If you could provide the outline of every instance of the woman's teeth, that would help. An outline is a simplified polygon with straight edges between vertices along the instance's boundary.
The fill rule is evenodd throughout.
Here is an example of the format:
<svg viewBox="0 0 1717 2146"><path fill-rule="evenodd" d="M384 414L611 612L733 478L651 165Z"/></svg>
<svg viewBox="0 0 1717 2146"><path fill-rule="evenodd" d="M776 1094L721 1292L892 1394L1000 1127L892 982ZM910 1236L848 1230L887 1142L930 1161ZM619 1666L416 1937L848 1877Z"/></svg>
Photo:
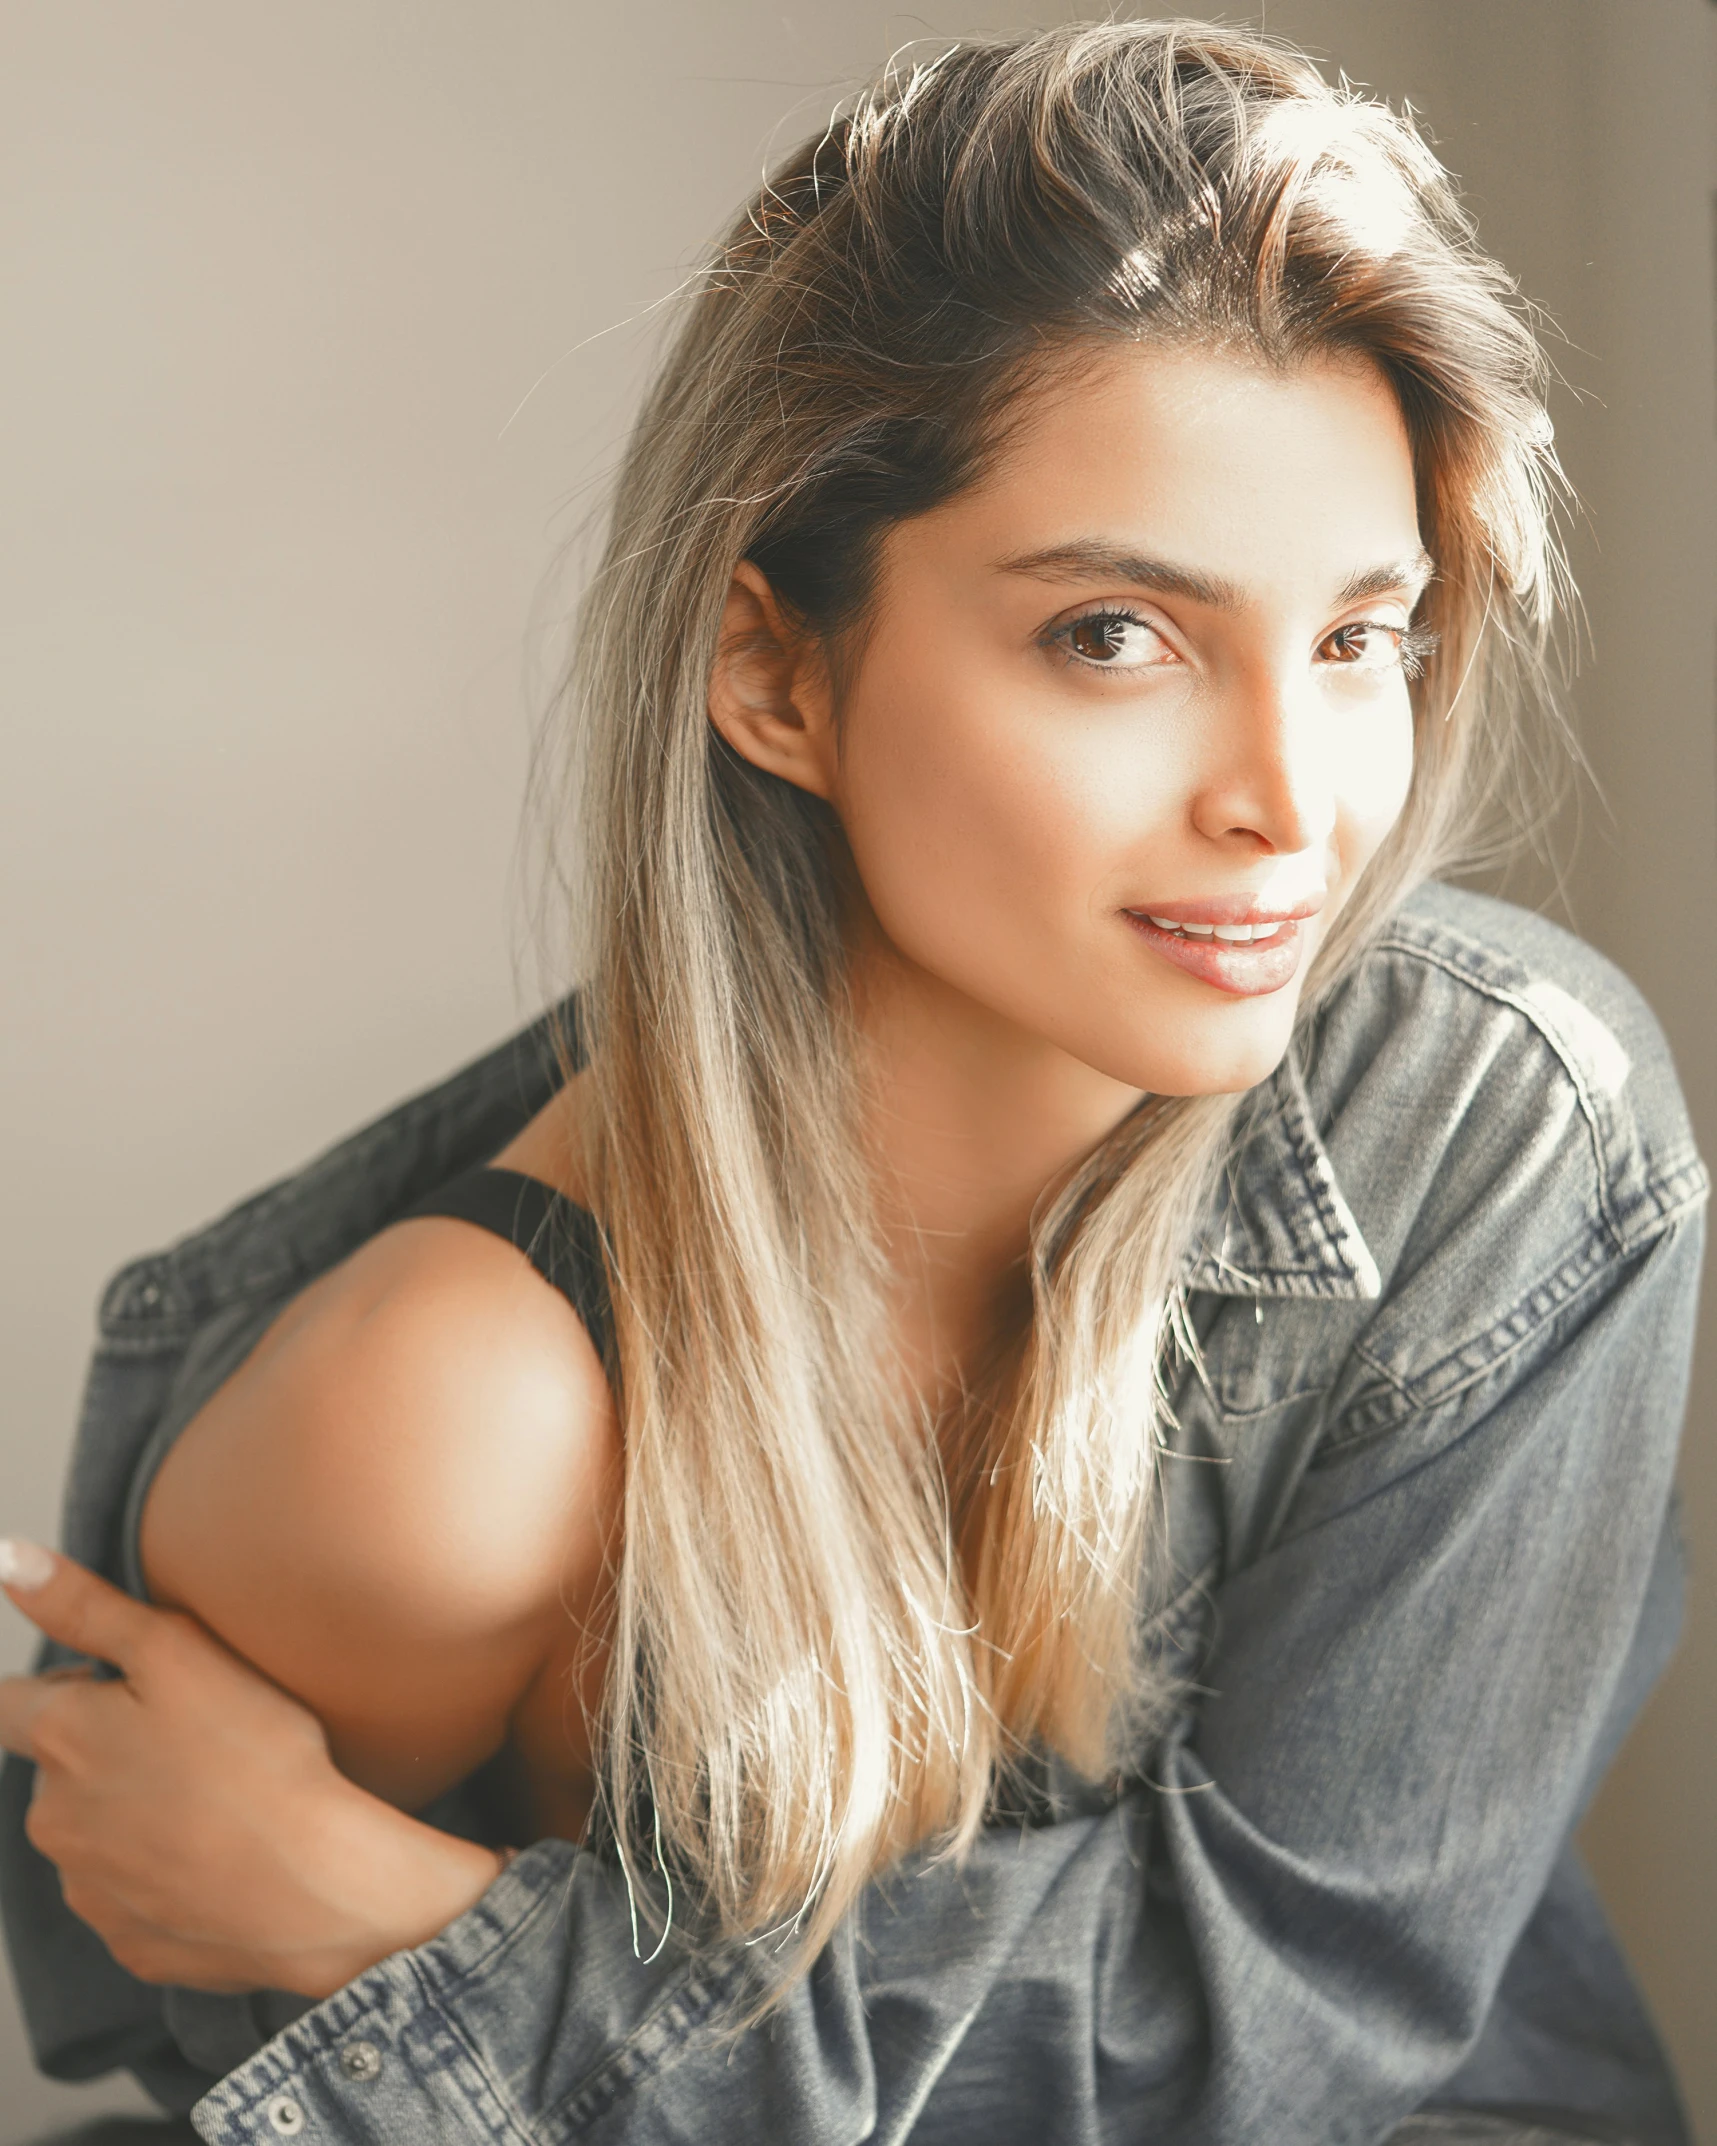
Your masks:
<svg viewBox="0 0 1717 2146"><path fill-rule="evenodd" d="M1227 942L1246 943L1273 938L1283 927L1283 920L1258 924L1210 925L1178 922L1147 914L1149 921L1158 929L1169 933L1196 938L1214 938Z"/></svg>

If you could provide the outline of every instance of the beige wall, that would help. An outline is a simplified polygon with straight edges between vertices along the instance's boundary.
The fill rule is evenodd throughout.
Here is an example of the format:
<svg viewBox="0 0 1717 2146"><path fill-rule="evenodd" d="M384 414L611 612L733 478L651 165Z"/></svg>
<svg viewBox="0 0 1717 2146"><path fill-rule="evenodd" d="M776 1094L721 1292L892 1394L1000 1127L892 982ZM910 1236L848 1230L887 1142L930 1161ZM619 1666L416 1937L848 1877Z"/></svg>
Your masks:
<svg viewBox="0 0 1717 2146"><path fill-rule="evenodd" d="M646 356L638 313L667 290L770 149L819 121L848 79L926 22L854 0L633 0L624 10L573 0L298 0L288 9L249 0L0 0L0 256L9 322L0 346L0 710L0 1114L11 1225L0 1242L7 1428L0 1436L0 1526L49 1533L96 1290L120 1258L182 1230L509 1028L541 998L511 864L529 721L565 592L532 599L615 435ZM1717 905L1712 714L1714 575L1710 173L1712 9L1699 0L1281 0L1268 21L1334 51L1355 75L1422 106L1475 193L1485 234L1582 347L1564 366L1600 403L1563 396L1557 418L1601 542L1579 547L1600 659L1581 682L1580 712L1614 820L1595 823L1573 878L1580 926L1635 973L1666 1018L1706 1139L1717 1150L1717 965L1702 940ZM1717 1984L1717 1865L1701 1822L1717 1757L1717 1588L1696 1594L1691 1643L1590 1829L1606 1884L1717 2146L1711 1991ZM11 2015L0 2010L0 2146L124 2095L50 2090L30 2075ZM1717 1554L1709 1353L1686 1476L1693 1536ZM1003 4L939 12L933 27L1001 26L1035 11ZM27 1635L1 1611L0 1668L22 1661Z"/></svg>

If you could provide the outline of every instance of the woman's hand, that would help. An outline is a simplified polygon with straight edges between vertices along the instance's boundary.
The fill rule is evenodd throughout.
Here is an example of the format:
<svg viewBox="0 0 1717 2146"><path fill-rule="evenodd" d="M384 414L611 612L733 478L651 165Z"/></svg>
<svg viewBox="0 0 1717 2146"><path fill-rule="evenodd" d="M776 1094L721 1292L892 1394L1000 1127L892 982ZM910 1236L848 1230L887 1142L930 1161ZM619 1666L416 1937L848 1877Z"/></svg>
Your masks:
<svg viewBox="0 0 1717 2146"><path fill-rule="evenodd" d="M271 1987L320 1999L387 1954L424 1942L475 1903L498 1873L495 1853L428 1828L359 1789L335 1770L321 1725L307 1709L219 1643L195 1618L143 1605L71 1561L17 1541L0 1545L0 1579L14 1603L49 1637L120 1670L115 1681L78 1669L0 1681L0 1745L36 1763L36 1789L25 1829L33 1845L58 1867L68 1907L98 1932L120 1964L144 1981L217 1991Z"/></svg>

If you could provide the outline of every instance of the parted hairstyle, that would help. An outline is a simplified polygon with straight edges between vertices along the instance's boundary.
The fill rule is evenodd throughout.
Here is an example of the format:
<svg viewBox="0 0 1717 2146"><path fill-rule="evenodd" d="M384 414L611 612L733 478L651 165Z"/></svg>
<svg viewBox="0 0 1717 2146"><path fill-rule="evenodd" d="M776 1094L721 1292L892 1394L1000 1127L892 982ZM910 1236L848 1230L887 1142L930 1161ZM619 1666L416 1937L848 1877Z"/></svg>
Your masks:
<svg viewBox="0 0 1717 2146"><path fill-rule="evenodd" d="M773 172L696 278L619 470L606 548L583 599L564 713L580 761L593 1123L588 1167L613 1285L626 1486L608 1681L596 1730L606 1813L642 1913L660 1928L674 1886L719 1933L788 1932L786 1973L815 1955L866 1883L911 1847L958 1854L980 1828L1011 1762L1049 1750L1092 1779L1136 1761L1156 1697L1139 1629L1156 1559L1156 1465L1189 1246L1255 1106L1238 1097L1146 1098L1036 1213L1013 1342L971 1384L958 1423L932 1423L900 1403L863 1130L864 1077L850 999L842 836L827 805L733 752L710 723L707 694L732 572L749 559L828 656L837 691L859 657L881 539L975 481L1034 389L1100 347L1127 340L1240 354L1273 369L1346 354L1379 367L1400 400L1435 576L1415 617L1438 641L1413 687L1416 758L1407 804L1320 950L1303 998L1308 1021L1409 887L1471 854L1493 805L1520 790L1562 581L1541 354L1510 280L1479 248L1451 182L1413 125L1270 38L1187 20L1072 25L900 59Z"/></svg>

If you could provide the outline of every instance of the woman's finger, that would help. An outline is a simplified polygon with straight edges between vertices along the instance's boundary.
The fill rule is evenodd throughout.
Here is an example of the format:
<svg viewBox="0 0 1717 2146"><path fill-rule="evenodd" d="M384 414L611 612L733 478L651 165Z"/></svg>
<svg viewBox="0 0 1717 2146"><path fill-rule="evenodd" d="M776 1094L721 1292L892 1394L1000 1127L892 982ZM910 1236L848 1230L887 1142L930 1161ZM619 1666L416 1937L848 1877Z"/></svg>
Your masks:
<svg viewBox="0 0 1717 2146"><path fill-rule="evenodd" d="M0 1680L0 1749L33 1761L37 1756L33 1734L35 1722L42 1710L56 1695L56 1681L41 1677L13 1677Z"/></svg>
<svg viewBox="0 0 1717 2146"><path fill-rule="evenodd" d="M27 1541L0 1538L0 1583L12 1601L45 1635L81 1653L127 1668L158 1614L73 1561Z"/></svg>

